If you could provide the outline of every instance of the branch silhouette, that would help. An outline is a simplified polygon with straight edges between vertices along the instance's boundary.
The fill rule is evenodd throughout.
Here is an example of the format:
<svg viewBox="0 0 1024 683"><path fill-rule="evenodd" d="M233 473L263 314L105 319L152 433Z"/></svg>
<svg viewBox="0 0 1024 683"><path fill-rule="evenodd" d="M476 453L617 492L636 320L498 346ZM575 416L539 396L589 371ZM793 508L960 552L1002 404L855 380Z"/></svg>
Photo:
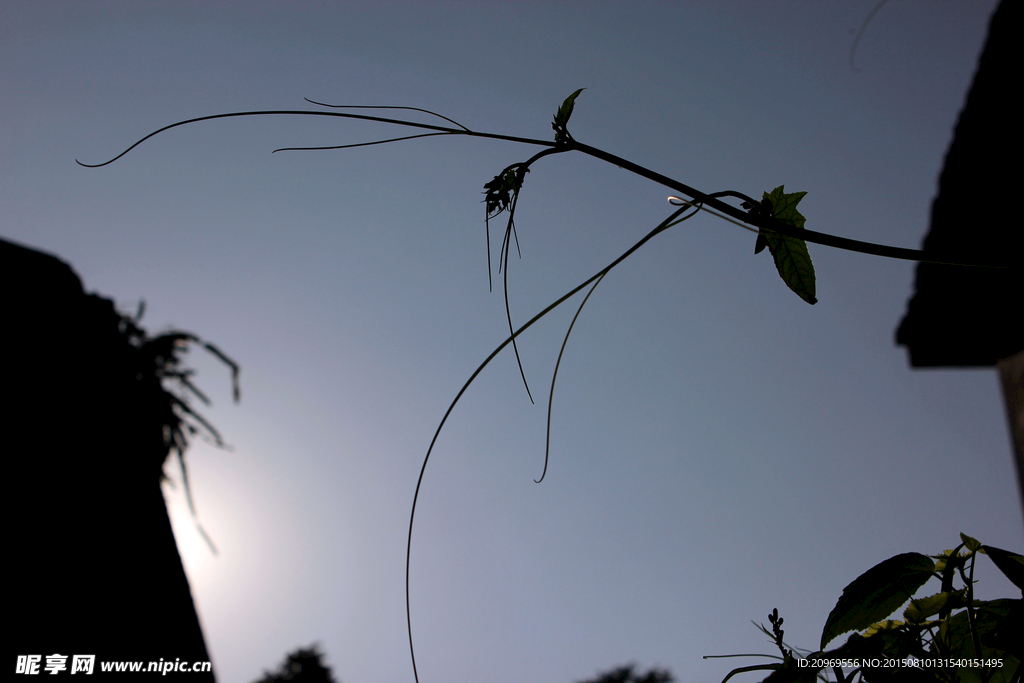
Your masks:
<svg viewBox="0 0 1024 683"><path fill-rule="evenodd" d="M473 372L451 402L438 425L423 460L413 496L408 529L405 582L408 637L415 681L419 682L412 631L410 589L411 549L416 509L425 474L437 439L456 405L481 372L507 345L512 345L529 398L533 401L515 340L532 325L580 291L592 284L568 327L553 374L549 404L544 469L537 483L545 478L549 459L551 407L558 370L571 330L595 288L610 271L659 233L705 210L722 219L759 234L754 253L769 245L783 280L806 301L813 304L813 271L804 242L809 242L843 250L895 259L969 267L1010 268L1009 254L989 260L964 261L958 254L933 252L872 243L805 229L804 219L794 207L805 192L784 194L782 185L760 201L734 190L708 193L606 151L575 140L565 128L580 90L568 97L554 118L555 141L476 131L433 111L414 107L330 105L308 100L311 104L346 109L383 109L419 112L442 119L455 127L366 114L299 110L246 111L198 117L167 125L141 138L112 159L96 164L77 163L93 169L113 163L152 137L176 127L226 118L281 116L329 117L382 123L430 132L346 145L278 148L273 152L343 149L438 136L462 136L518 143L544 148L523 162L511 164L485 186L485 225L487 233L489 286L491 277L489 219L507 210L508 220L499 253L499 272L502 276L509 335ZM549 155L577 152L605 162L659 184L687 198L669 197L670 202L680 207L607 266L552 303L518 328L514 328L508 298L509 253L513 239L518 246L514 217L523 181L534 163ZM810 292L801 292L786 273L780 259L789 258L789 268L800 270L794 259L793 245L799 245L809 270ZM725 201L726 197L742 201L740 208ZM787 250L781 257L775 250Z"/></svg>

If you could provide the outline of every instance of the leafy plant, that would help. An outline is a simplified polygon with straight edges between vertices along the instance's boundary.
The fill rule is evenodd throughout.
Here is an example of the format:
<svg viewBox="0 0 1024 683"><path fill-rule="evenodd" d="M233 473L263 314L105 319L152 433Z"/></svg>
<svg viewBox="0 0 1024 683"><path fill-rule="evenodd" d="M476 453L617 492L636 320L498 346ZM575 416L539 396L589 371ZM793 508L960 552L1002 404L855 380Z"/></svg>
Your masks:
<svg viewBox="0 0 1024 683"><path fill-rule="evenodd" d="M337 683L337 679L332 674L331 669L322 662L324 655L316 643L307 648L299 648L288 654L276 671L264 671L264 675L255 683Z"/></svg>
<svg viewBox="0 0 1024 683"><path fill-rule="evenodd" d="M191 345L199 345L229 367L232 373L233 398L236 403L240 400L239 365L216 346L189 332L174 329L152 338L139 324L145 309L143 301L133 318L115 311L111 301L93 297L115 321L127 367L126 373L137 380L138 391L137 399L148 406L147 414L153 422L154 430L162 434L161 467L165 458L173 453L179 465L185 496L197 530L212 552L216 553L216 547L198 521L193 500L184 456L188 446L189 438L197 435L223 448L225 444L218 430L205 418L192 407L190 397L194 397L206 406L210 405L210 399L191 381L196 371L184 365L182 355ZM161 469L162 478L169 481Z"/></svg>
<svg viewBox="0 0 1024 683"><path fill-rule="evenodd" d="M636 672L636 666L631 663L600 673L597 677L577 683L674 683L675 679L671 672L667 669L653 668L642 674Z"/></svg>
<svg viewBox="0 0 1024 683"><path fill-rule="evenodd" d="M877 564L847 586L826 620L817 652L798 651L785 645L777 608L768 616L772 631L755 624L772 639L782 656L764 655L780 662L732 669L723 682L742 672L771 671L764 683L829 681L828 671L838 683L902 681L984 683L1020 683L1024 656L1024 599L977 600L974 596L974 572L977 555L985 555L1024 594L1024 556L983 544L961 532L961 544L936 556L905 552ZM932 578L940 580L940 592L913 597ZM854 632L842 646L825 652L825 647L840 635ZM903 619L891 619L904 603Z"/></svg>
<svg viewBox="0 0 1024 683"><path fill-rule="evenodd" d="M550 435L550 410L558 368L570 334L583 307L605 275L658 234L704 211L756 234L755 255L768 247L782 281L806 303L816 304L815 272L806 244L810 242L856 252L906 260L1001 268L1009 262L964 263L958 254L933 253L864 242L805 229L805 218L796 208L806 192L785 193L783 184L756 200L734 189L707 193L595 147L577 141L567 128L582 88L569 95L557 109L551 126L555 133L553 141L477 131L432 111L411 107L368 107L326 104L306 99L312 104L340 109L402 110L427 114L445 121L452 126L347 112L288 110L237 112L200 117L174 123L150 133L110 160L97 164L80 164L93 169L114 162L151 137L181 125L227 118L258 116L301 116L334 117L375 122L428 131L423 133L356 144L278 149L274 152L340 149L388 143L424 137L456 135L513 142L543 148L525 161L509 164L484 185L485 223L490 287L490 220L505 212L507 221L499 253L498 270L502 276L509 335L470 376L447 409L431 441L423 461L412 502L406 556L406 602L410 649L414 674L418 681L413 643L409 589L412 535L417 503L426 468L439 435L454 407L481 371L510 343L513 347L528 396L533 401L516 345L516 338L551 311L587 287L589 288L567 330L552 376L547 428ZM513 240L518 244L514 218L526 176L537 162L549 155L578 152L616 166L657 183L685 197L671 196L667 199L677 209L610 264L561 297L516 329L513 323L508 300L509 254ZM544 468L539 483L547 472L549 449L546 445ZM741 201L739 207L727 202L727 198Z"/></svg>

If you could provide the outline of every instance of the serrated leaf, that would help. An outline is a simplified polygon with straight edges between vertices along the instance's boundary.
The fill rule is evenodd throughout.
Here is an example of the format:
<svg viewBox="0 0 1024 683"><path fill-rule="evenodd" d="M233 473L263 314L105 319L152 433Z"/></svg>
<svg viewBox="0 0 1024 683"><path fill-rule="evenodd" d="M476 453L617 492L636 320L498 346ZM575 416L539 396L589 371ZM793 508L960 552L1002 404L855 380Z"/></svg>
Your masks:
<svg viewBox="0 0 1024 683"><path fill-rule="evenodd" d="M920 623L946 609L957 609L966 606L964 598L966 590L951 592L942 592L923 598L912 600L904 612L904 617L908 623Z"/></svg>
<svg viewBox="0 0 1024 683"><path fill-rule="evenodd" d="M983 552L988 555L997 568L1016 586L1024 592L1024 557L1022 555L990 546L984 545L980 547Z"/></svg>
<svg viewBox="0 0 1024 683"><path fill-rule="evenodd" d="M772 214L777 220L800 229L805 227L805 218L795 207L808 192L784 193L784 185L776 188L770 193L763 193L762 203L767 200L771 201Z"/></svg>
<svg viewBox="0 0 1024 683"><path fill-rule="evenodd" d="M982 546L979 541L961 532L960 535L962 541L969 551L973 552L977 552Z"/></svg>
<svg viewBox="0 0 1024 683"><path fill-rule="evenodd" d="M755 248L755 254L762 235L771 253L780 276L789 288L811 305L816 303L816 282L814 268L805 241L798 238L784 236L769 229L763 229L759 236L759 240ZM795 208L807 192L785 193L784 186L779 186L770 193L763 193L762 206L771 207L772 215L776 220L799 229L804 229L805 217Z"/></svg>
<svg viewBox="0 0 1024 683"><path fill-rule="evenodd" d="M932 576L934 561L927 556L917 553L904 553L885 560L867 571L847 586L826 620L819 648L823 650L827 644L843 633L865 629L889 616Z"/></svg>
<svg viewBox="0 0 1024 683"><path fill-rule="evenodd" d="M871 625L866 629L863 635L867 638L890 631L898 630L905 625L903 621L899 620L885 620Z"/></svg>

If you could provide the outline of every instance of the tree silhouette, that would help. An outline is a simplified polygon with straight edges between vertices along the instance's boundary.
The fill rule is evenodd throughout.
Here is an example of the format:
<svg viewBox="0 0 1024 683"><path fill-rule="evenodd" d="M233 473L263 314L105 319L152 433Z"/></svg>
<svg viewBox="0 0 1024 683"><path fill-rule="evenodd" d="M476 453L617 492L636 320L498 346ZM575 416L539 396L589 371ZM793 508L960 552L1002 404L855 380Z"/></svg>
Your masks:
<svg viewBox="0 0 1024 683"><path fill-rule="evenodd" d="M651 668L645 673L639 675L636 671L636 664L630 664L620 666L602 673L599 673L597 677L577 683L672 683L676 680L668 669Z"/></svg>
<svg viewBox="0 0 1024 683"><path fill-rule="evenodd" d="M332 676L330 668L323 664L321 660L323 656L318 644L314 644L307 648L300 648L288 654L285 660L275 672L265 671L264 676L255 683L337 683L336 679Z"/></svg>

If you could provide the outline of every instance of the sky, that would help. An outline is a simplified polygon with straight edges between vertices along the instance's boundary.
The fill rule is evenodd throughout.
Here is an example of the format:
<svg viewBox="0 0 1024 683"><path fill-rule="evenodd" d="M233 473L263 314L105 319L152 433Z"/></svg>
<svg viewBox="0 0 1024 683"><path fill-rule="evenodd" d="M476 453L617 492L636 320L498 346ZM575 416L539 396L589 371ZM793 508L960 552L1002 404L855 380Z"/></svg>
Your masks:
<svg viewBox="0 0 1024 683"><path fill-rule="evenodd" d="M159 135L110 166L88 170L158 128L183 119L233 111L316 108L302 98L337 104L416 106L437 111L475 130L549 139L552 115L566 96L584 86L568 128L576 138L705 191L807 191L800 205L810 230L916 249L928 229L930 201L996 3L891 0L865 29L851 67L853 37L876 2L377 2L73 2L6 0L0 9L0 236L64 258L86 285L132 313L144 299L147 330L185 329L213 342L241 364L242 401L232 405L228 370L198 349L187 356L215 404L203 413L222 431L230 451L197 440L186 456L199 520L220 550L214 557L194 529L175 468L165 492L215 670L228 683L253 681L295 647L318 642L342 682L412 681L403 590L409 515L420 466L437 424L464 381L508 334L502 293L488 291L482 184L538 149L500 141L446 137L336 151L270 153L280 147L352 144L404 134L381 124L298 117L230 119L181 127ZM513 354L504 350L469 389L442 431L423 481L412 544L411 609L420 681L572 682L628 661L671 668L679 681L719 681L732 668L758 660L702 660L703 655L772 651L754 625L778 607L791 644L813 649L843 587L879 561L906 551L934 553L957 545L960 532L1019 553L1024 535L1004 410L995 370L912 370L893 336L913 289L914 264L811 245L819 303L811 307L784 287L767 253L753 255L754 235L704 214L655 238L605 278L581 313L565 351L553 400L550 465L541 484L550 375L579 297L525 332L518 347L536 404L529 403ZM512 257L508 278L511 316L520 324L606 265L672 212L666 188L580 154L543 158L526 178L515 219L522 258ZM979 566L981 597L1008 597L1009 586L990 563Z"/></svg>

